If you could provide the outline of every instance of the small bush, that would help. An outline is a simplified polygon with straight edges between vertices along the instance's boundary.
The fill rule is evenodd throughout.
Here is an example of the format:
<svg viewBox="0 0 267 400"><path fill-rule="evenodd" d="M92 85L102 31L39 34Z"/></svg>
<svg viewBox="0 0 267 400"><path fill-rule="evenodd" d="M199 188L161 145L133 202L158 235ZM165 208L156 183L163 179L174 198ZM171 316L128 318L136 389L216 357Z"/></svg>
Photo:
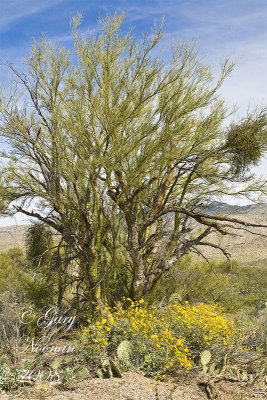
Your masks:
<svg viewBox="0 0 267 400"><path fill-rule="evenodd" d="M117 349L121 342L127 340L132 344L131 363L145 372L147 376L161 376L174 368L181 367L187 371L192 368L200 352L205 348L217 348L227 346L234 342L235 334L233 323L226 318L223 308L213 303L190 306L188 302L184 305L172 304L166 307L159 309L153 306L147 309L143 306L143 299L136 303L127 298L123 309L105 307L97 312L92 319L88 319L88 325L82 329L82 337L87 340L89 353L93 347L111 357L116 357Z"/></svg>
<svg viewBox="0 0 267 400"><path fill-rule="evenodd" d="M222 304L228 312L234 313L245 309L247 313L251 310L261 310L266 300L266 292L267 280L266 265L248 267L239 265L237 261L233 259L232 266L227 261L210 261L210 265L203 262L197 262L188 256L181 259L174 268L169 271L162 279L153 297L152 301L156 304L162 305L169 303L171 299L175 298L182 302L188 301L191 303L197 303L211 301Z"/></svg>
<svg viewBox="0 0 267 400"><path fill-rule="evenodd" d="M184 337L191 350L196 350L200 351L209 347L224 345L228 345L233 342L235 338L233 322L226 318L223 307L215 303L207 303L209 304L200 303L192 306L186 301L184 305L178 304L172 304L164 309L165 317L169 324L170 328L175 334Z"/></svg>
<svg viewBox="0 0 267 400"><path fill-rule="evenodd" d="M7 391L14 388L18 387L19 383L18 379L19 379L20 370L17 368L10 368L10 367L6 362L2 362L0 365L0 392L3 391Z"/></svg>
<svg viewBox="0 0 267 400"><path fill-rule="evenodd" d="M262 308L262 309L255 312L247 313L249 312L240 311L234 315L235 325L238 332L241 338L241 343L243 347L249 350L259 352L266 353L267 349L267 338L266 334L267 330L267 307Z"/></svg>

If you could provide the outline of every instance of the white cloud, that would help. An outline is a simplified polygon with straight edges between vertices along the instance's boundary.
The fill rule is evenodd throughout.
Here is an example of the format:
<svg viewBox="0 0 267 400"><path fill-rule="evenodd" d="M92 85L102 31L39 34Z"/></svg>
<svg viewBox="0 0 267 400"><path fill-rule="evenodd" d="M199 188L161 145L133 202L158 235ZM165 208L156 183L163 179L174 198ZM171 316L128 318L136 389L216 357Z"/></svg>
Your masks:
<svg viewBox="0 0 267 400"><path fill-rule="evenodd" d="M6 1L1 1L0 26L0 31L6 30L11 24L15 23L20 20L31 15L41 12L50 8L65 1L66 0L47 0L43 1L39 0L10 0Z"/></svg>
<svg viewBox="0 0 267 400"><path fill-rule="evenodd" d="M6 227L14 225L26 225L30 224L31 220L29 217L21 215L19 212L16 216L10 217L1 217L0 220L0 227Z"/></svg>

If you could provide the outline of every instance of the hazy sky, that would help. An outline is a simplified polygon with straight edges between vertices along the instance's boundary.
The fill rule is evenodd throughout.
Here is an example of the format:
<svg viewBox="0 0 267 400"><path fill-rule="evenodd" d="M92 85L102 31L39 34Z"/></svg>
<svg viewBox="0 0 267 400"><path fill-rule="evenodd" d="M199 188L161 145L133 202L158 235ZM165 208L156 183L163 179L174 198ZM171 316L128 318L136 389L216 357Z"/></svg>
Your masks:
<svg viewBox="0 0 267 400"><path fill-rule="evenodd" d="M125 18L121 29L126 30L130 27L134 29L133 33L139 38L144 30L149 30L155 19L160 23L161 17L165 18L164 27L165 41L171 37L185 40L198 39L197 47L200 54L206 57L207 62L213 66L214 72L218 70L221 58L231 56L237 63L235 70L225 83L220 92L230 105L235 104L239 106L239 117L245 116L247 107L266 104L267 80L267 0L139 0L135 1L125 0L107 1L71 0L0 0L0 45L1 53L0 58L5 62L12 62L17 69L23 69L22 61L28 55L32 42L32 38L38 39L43 33L49 38L66 47L72 47L69 23L71 18L78 12L83 13L82 31L87 32L92 31L96 33L98 28L97 19L117 10L125 12ZM7 70L0 66L0 81L4 84L8 82ZM265 174L267 170L267 159L256 170L258 174ZM0 227L11 223L7 220L0 220ZM20 216L17 222L22 223Z"/></svg>

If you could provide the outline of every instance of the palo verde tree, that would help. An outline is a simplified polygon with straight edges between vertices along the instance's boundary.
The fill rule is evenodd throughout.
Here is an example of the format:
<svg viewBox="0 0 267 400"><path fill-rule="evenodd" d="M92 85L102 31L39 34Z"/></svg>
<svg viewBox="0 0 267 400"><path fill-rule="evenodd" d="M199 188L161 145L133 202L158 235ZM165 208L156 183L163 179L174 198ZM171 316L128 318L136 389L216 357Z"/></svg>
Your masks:
<svg viewBox="0 0 267 400"><path fill-rule="evenodd" d="M64 48L56 48L44 38L34 43L30 57L25 61L29 71L26 75L20 74L10 65L16 83L12 86L10 95L3 95L1 103L1 135L10 147L2 155L7 159L1 170L1 197L2 213L21 212L36 218L59 232L77 258L88 296L98 301L104 298L101 288L106 287L116 278L116 265L127 268L128 294L134 299L149 295L166 271L189 251L201 252L202 246L210 245L226 252L208 239L212 233L227 234L241 228L256 228L261 225L250 224L228 217L211 215L204 211L206 205L222 196L240 195L255 200L265 194L265 181L254 179L249 168L259 162L267 148L266 114L263 109L250 112L245 119L226 126L231 113L217 92L234 67L228 59L222 64L220 77L216 81L209 67L200 60L193 44L179 42L170 46L170 58L165 62L156 51L162 37L161 29L154 28L150 34L145 34L140 44L131 33L121 34L120 27L123 17L116 14L100 20L100 34L87 37L79 33L80 15L72 20L75 62Z"/></svg>

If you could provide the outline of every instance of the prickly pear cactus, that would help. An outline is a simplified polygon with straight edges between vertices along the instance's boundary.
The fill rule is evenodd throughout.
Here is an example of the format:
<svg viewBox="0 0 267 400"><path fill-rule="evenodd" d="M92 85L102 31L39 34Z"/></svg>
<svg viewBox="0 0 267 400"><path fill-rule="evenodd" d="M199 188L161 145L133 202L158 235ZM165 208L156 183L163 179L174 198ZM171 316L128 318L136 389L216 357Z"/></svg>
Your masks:
<svg viewBox="0 0 267 400"><path fill-rule="evenodd" d="M209 350L204 350L201 354L201 359L200 357L201 363L204 367L205 366L210 362L211 358L211 354Z"/></svg>
<svg viewBox="0 0 267 400"><path fill-rule="evenodd" d="M111 368L110 361L106 359L104 360L102 360L102 369L104 376L104 377L109 378L111 378L113 376Z"/></svg>
<svg viewBox="0 0 267 400"><path fill-rule="evenodd" d="M201 353L201 357L200 360L203 367L203 370L206 374L208 371L208 363L210 362L211 358L211 354L209 350L205 350Z"/></svg>
<svg viewBox="0 0 267 400"><path fill-rule="evenodd" d="M120 361L121 361L125 364L130 364L133 356L133 345L127 340L123 340L119 345L117 349L117 355Z"/></svg>
<svg viewBox="0 0 267 400"><path fill-rule="evenodd" d="M85 367L82 367L78 369L77 372L77 378L82 379L84 379L90 376L90 374L89 370Z"/></svg>
<svg viewBox="0 0 267 400"><path fill-rule="evenodd" d="M214 373L216 369L216 364L214 363L212 363L209 368L209 370L210 374L214 374Z"/></svg>

